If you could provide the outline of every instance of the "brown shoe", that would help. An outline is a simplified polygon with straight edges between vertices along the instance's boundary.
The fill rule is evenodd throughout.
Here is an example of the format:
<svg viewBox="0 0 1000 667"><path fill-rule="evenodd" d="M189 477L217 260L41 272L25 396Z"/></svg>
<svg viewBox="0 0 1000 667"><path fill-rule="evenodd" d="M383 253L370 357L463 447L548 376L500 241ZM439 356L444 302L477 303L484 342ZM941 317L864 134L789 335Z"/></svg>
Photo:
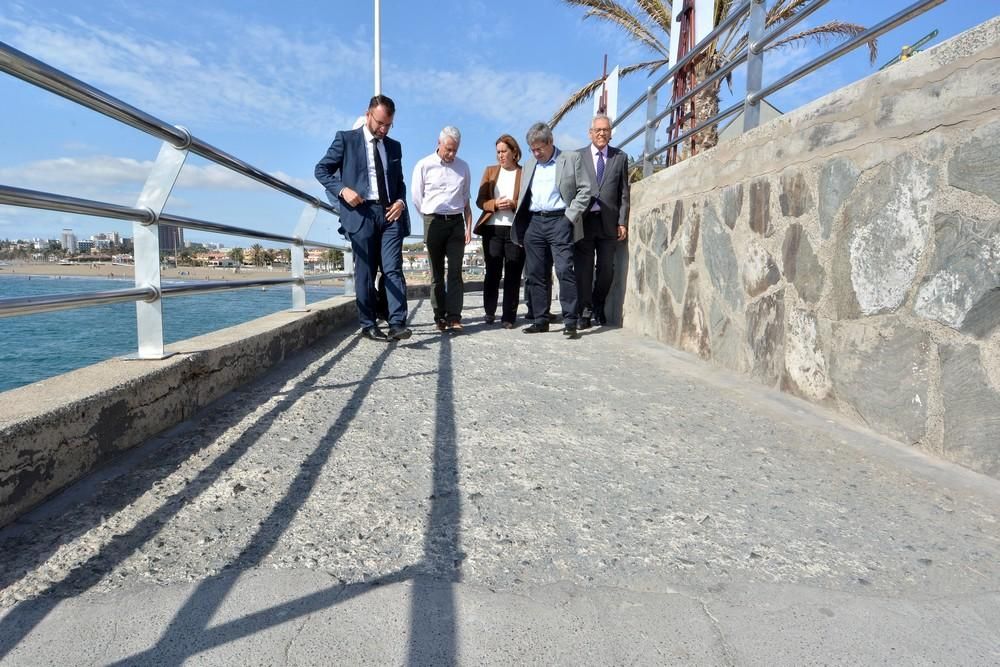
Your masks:
<svg viewBox="0 0 1000 667"><path fill-rule="evenodd" d="M515 325L511 322L505 321L503 322L502 323L502 328L507 329L513 329Z"/></svg>
<svg viewBox="0 0 1000 667"><path fill-rule="evenodd" d="M456 333L461 333L464 329L463 325L458 321L454 321L447 324L449 331Z"/></svg>
<svg viewBox="0 0 1000 667"><path fill-rule="evenodd" d="M439 331L444 332L448 327L447 322L443 319L437 319L435 322L436 326Z"/></svg>

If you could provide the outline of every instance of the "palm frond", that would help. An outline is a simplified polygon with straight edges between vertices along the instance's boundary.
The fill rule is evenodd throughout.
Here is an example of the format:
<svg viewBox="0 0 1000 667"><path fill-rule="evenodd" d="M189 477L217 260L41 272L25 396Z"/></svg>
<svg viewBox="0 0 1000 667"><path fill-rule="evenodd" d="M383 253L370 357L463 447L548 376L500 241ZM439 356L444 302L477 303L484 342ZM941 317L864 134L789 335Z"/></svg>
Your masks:
<svg viewBox="0 0 1000 667"><path fill-rule="evenodd" d="M867 30L861 25L838 21L831 21L820 26L796 33L775 42L768 50L799 41L811 39L821 44L831 39L855 37ZM877 59L878 53L877 40L870 40L868 44L870 63L874 65Z"/></svg>
<svg viewBox="0 0 1000 667"><path fill-rule="evenodd" d="M586 8L584 19L593 17L613 23L623 29L632 37L654 51L663 55L668 55L669 50L637 17L613 0L563 0L565 4Z"/></svg>
<svg viewBox="0 0 1000 667"><path fill-rule="evenodd" d="M567 113L589 99L600 87L603 82L604 78L600 77L586 84L570 96L556 112L549 122L549 127L554 128ZM620 70L619 77L623 78L639 71L647 71L651 73L665 66L669 62L665 59L658 59L628 66Z"/></svg>
<svg viewBox="0 0 1000 667"><path fill-rule="evenodd" d="M638 7L643 10L654 24L658 27L668 36L670 35L671 24L672 20L671 11L671 3L660 0L635 0Z"/></svg>

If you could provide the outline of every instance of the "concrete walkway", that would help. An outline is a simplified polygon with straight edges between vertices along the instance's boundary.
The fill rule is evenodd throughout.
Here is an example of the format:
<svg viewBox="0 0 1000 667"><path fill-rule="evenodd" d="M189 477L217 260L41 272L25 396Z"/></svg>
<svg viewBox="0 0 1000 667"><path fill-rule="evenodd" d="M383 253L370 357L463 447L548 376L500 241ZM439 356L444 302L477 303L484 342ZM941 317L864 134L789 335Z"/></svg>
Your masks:
<svg viewBox="0 0 1000 667"><path fill-rule="evenodd" d="M477 295L468 295L466 334L446 337L433 328L427 302L412 302L415 336L403 345L380 345L346 332L296 358L0 533L0 665L198 664L624 665L1000 664L1000 482L939 462L845 423L835 415L714 369L689 356L617 329L597 329L572 342L558 332L533 336L482 325Z"/></svg>

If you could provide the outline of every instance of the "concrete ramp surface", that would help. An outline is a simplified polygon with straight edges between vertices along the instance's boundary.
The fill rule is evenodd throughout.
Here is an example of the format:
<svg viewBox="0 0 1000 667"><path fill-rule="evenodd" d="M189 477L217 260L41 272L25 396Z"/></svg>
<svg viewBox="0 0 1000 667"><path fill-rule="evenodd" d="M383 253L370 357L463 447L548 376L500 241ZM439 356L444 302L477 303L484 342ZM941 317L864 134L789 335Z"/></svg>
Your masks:
<svg viewBox="0 0 1000 667"><path fill-rule="evenodd" d="M401 344L381 345L344 330L0 531L0 664L5 665L399 665L624 665L999 664L1000 649L1000 482L934 459L845 422L842 418L617 328L598 328L570 341L558 331L530 336L482 323L478 295L467 295L467 332L456 336L437 332L428 302L411 300L414 337Z"/></svg>

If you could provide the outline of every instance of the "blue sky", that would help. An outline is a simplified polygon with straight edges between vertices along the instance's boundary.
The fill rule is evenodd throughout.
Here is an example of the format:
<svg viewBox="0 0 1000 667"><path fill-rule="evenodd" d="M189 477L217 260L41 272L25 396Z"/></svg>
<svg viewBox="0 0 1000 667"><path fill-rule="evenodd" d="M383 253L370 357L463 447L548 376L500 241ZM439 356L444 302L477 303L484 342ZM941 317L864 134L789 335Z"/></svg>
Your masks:
<svg viewBox="0 0 1000 667"><path fill-rule="evenodd" d="M363 111L373 90L373 5L369 0L320 0L177 2L11 0L0 6L0 40L173 124L186 126L198 137L319 197L323 193L311 174L337 129L349 127ZM398 104L393 136L402 142L406 177L417 160L434 150L440 127L454 124L464 132L459 155L469 163L475 179L494 158L494 139L505 131L522 140L526 128L535 120L547 120L569 93L599 74L605 52L612 67L651 57L613 26L582 18L583 11L555 0L461 1L422 2L382 0L382 88ZM0 74L0 183L133 205L160 145L156 139L8 76ZM191 155L166 210L174 214L290 234L303 205ZM941 30L935 44L997 15L998 2L952 0L880 39L879 65L934 28ZM123 222L0 206L0 238L57 238L62 227L71 227L81 237L114 229L130 237L131 226ZM861 49L814 74L770 100L785 112L875 71ZM813 26L833 18L871 25L909 5L908 0L833 0L805 23ZM820 54L826 48L811 41L802 47L769 52L765 62L765 83ZM590 112L589 103L556 127L557 144L566 149L585 145ZM337 241L335 218L321 213L309 237L322 241ZM622 81L621 109L641 94L649 81L641 74ZM252 241L188 231L187 239L249 245ZM638 153L639 141L625 148Z"/></svg>

